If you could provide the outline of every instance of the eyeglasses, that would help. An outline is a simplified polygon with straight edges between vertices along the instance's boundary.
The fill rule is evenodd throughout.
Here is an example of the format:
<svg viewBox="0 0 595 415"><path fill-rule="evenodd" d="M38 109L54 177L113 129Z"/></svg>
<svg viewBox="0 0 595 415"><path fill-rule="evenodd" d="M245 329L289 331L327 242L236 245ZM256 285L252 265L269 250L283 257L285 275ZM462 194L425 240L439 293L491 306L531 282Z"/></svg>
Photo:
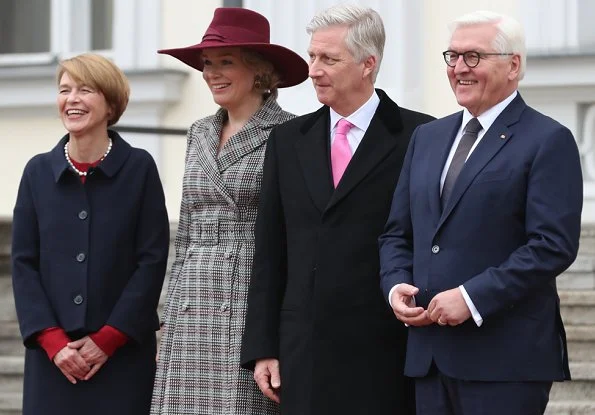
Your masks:
<svg viewBox="0 0 595 415"><path fill-rule="evenodd" d="M460 53L453 51L449 50L442 53L445 61L447 65L451 67L455 67L459 58L462 54L464 62L467 66L471 68L475 68L479 64L481 59L483 59L488 56L511 56L515 54L511 53L482 53L475 51L469 51Z"/></svg>

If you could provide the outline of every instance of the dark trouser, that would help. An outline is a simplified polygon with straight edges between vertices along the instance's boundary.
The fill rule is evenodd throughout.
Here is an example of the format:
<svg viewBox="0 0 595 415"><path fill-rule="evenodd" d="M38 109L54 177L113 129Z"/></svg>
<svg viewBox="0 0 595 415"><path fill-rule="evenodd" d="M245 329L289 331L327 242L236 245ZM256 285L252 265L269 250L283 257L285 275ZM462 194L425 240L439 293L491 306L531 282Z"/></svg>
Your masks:
<svg viewBox="0 0 595 415"><path fill-rule="evenodd" d="M487 382L458 380L446 376L434 369L429 375L423 378L415 378L417 415L543 415L549 399L549 393L553 382Z"/></svg>

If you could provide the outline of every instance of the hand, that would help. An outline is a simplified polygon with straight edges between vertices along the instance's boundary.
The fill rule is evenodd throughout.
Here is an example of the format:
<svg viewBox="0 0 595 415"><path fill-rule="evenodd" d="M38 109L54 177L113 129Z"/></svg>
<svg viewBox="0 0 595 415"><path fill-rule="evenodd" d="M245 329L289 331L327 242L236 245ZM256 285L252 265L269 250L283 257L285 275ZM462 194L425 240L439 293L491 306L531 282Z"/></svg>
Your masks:
<svg viewBox="0 0 595 415"><path fill-rule="evenodd" d="M78 351L84 360L91 368L84 378L84 380L90 380L99 370L108 359L108 355L101 350L93 341L89 336L86 336L74 342L67 343L69 348Z"/></svg>
<svg viewBox="0 0 595 415"><path fill-rule="evenodd" d="M396 317L406 325L419 327L429 325L433 323L429 318L423 307L416 307L413 296L420 292L418 288L408 284L402 283L393 291L391 298L392 309Z"/></svg>
<svg viewBox="0 0 595 415"><path fill-rule="evenodd" d="M428 316L432 321L444 326L445 325L455 326L461 324L471 317L471 313L463 297L461 290L457 287L437 294L429 303L427 311Z"/></svg>
<svg viewBox="0 0 595 415"><path fill-rule="evenodd" d="M256 362L254 373L254 378L258 386L265 396L274 401L280 404L280 391L281 383L279 367L279 359L270 358L268 359L261 359Z"/></svg>
<svg viewBox="0 0 595 415"><path fill-rule="evenodd" d="M82 380L89 372L91 368L77 350L73 350L67 346L62 349L54 356L53 361L54 363L69 381L73 384L77 383L76 379Z"/></svg>

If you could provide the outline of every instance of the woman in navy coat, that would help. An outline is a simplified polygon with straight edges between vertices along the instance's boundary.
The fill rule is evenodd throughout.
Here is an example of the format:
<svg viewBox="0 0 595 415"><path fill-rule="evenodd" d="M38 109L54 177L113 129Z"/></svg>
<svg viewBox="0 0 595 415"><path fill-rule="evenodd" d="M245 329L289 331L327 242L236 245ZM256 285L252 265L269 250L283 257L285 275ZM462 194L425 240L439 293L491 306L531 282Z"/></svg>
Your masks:
<svg viewBox="0 0 595 415"><path fill-rule="evenodd" d="M132 147L108 127L118 121L128 102L129 86L124 74L106 58L87 54L63 61L58 68L58 106L61 119L68 132L52 151L36 156L25 166L14 211L12 257L14 294L20 328L26 348L23 415L84 413L88 415L148 414L155 369L156 331L159 327L156 310L165 272L169 241L169 228L162 187L155 163L147 152Z"/></svg>

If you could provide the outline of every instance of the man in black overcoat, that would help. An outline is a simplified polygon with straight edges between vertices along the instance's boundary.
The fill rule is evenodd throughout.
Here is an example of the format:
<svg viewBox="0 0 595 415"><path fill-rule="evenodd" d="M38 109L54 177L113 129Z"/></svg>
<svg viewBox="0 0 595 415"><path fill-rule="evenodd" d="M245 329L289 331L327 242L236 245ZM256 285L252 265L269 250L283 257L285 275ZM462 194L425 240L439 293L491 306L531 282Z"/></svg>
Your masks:
<svg viewBox="0 0 595 415"><path fill-rule="evenodd" d="M375 10L349 5L339 5L326 10L313 18L307 29L311 35L309 71L319 100L324 106L315 112L292 120L273 129L268 142L256 232L256 254L248 301L248 311L242 351L242 365L255 371L255 378L264 394L280 403L284 415L335 414L413 414L413 390L403 374L407 329L396 320L379 288L379 261L377 240L383 229L411 134L418 125L433 120L430 116L400 108L381 90L373 88L382 57L385 35L381 18Z"/></svg>

